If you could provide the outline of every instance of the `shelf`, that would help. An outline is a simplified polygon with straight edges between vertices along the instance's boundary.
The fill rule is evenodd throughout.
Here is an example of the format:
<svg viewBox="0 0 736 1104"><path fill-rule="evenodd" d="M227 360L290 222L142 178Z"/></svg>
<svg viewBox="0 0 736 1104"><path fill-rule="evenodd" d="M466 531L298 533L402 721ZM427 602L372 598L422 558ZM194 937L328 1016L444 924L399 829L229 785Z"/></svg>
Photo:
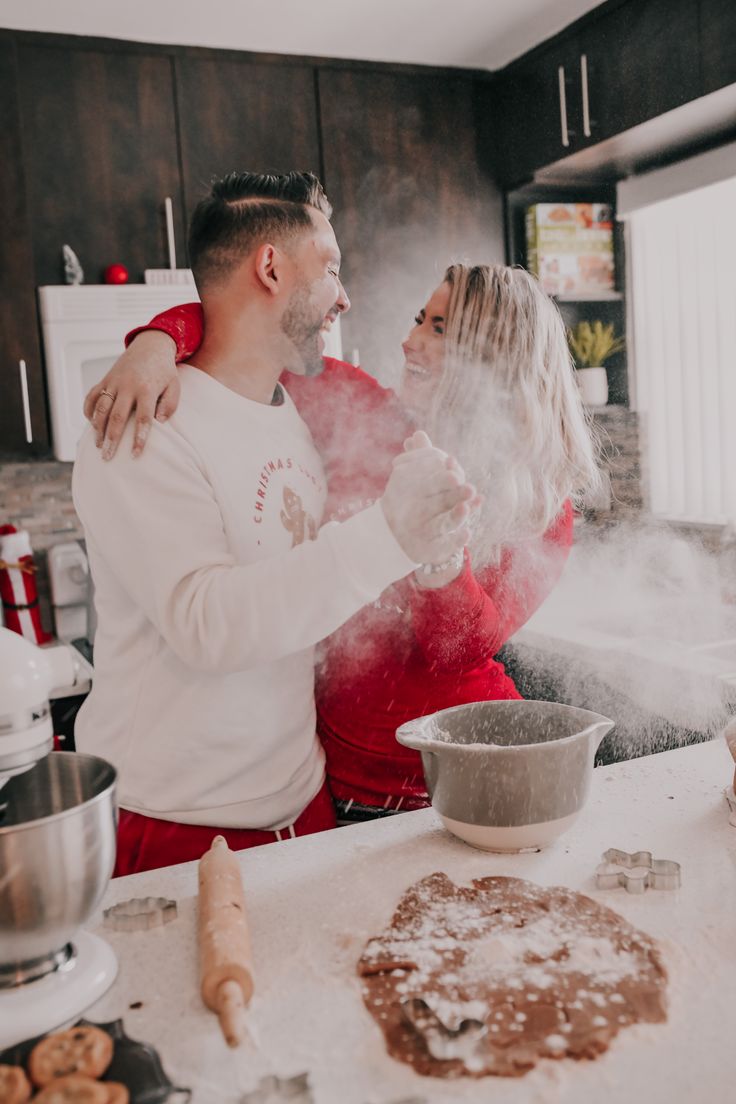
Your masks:
<svg viewBox="0 0 736 1104"><path fill-rule="evenodd" d="M594 302L623 301L623 294L618 291L602 291L597 293L570 295L553 295L552 298L559 303Z"/></svg>

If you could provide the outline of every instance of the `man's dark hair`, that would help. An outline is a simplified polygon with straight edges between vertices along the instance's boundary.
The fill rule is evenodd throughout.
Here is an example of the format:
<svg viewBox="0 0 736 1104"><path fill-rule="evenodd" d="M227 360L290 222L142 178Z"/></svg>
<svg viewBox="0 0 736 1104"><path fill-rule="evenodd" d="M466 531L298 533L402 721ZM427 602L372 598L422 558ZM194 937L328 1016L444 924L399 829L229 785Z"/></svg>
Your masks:
<svg viewBox="0 0 736 1104"><path fill-rule="evenodd" d="M308 172L291 172L286 174L231 173L213 182L210 192L195 208L190 222L188 246L190 263L197 285L201 287L222 278L250 252L266 241L281 242L313 226L309 208L316 208L330 219L332 210L318 177Z"/></svg>

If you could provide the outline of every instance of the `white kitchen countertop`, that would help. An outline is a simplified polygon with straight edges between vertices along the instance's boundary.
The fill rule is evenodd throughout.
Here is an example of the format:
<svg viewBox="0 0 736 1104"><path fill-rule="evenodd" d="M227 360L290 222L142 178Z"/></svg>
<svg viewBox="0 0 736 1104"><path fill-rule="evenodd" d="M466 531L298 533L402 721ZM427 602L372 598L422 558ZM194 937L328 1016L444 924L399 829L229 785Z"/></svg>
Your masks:
<svg viewBox="0 0 736 1104"><path fill-rule="evenodd" d="M199 997L195 938L197 869L194 863L115 880L109 887L103 906L133 897L165 895L179 900L179 917L164 928L132 933L113 932L101 925L101 912L91 926L111 943L121 964L114 988L86 1014L101 1022L122 1016L129 1036L154 1044L173 1083L194 1088L193 1104L235 1104L267 1074L289 1076L308 1070L316 1104L388 1104L411 1097L442 1103L492 1100L501 1104L608 1104L714 1104L733 1095L736 1073L736 828L730 826L723 790L733 775L733 762L722 740L596 769L590 799L572 830L546 852L502 857L473 850L445 832L432 809L242 852L240 861L248 904L255 963L256 994L248 1014L255 1042L230 1051L222 1039L216 1017L204 1008ZM355 967L365 940L383 928L406 887L433 871L445 871L456 883L494 874L524 877L540 884L560 884L588 893L661 941L671 980L671 1012L666 1025L646 1025L624 1030L597 1061L547 1060L525 1077L442 1080L422 1078L387 1055L381 1033L363 1006ZM682 863L682 887L678 892L648 891L641 895L595 889L593 873L604 849L652 850L653 854Z"/></svg>

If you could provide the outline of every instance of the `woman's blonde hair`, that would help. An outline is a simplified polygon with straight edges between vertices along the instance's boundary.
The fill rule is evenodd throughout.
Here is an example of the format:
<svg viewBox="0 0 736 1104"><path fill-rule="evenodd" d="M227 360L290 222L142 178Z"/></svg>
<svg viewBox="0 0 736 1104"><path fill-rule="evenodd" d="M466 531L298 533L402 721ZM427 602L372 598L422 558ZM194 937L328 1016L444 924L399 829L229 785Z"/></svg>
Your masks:
<svg viewBox="0 0 736 1104"><path fill-rule="evenodd" d="M445 368L434 397L429 429L433 440L455 454L484 498L471 547L477 563L496 560L501 546L541 535L551 524L569 497L575 500L599 492L602 482L595 436L580 397L562 320L554 303L525 270L499 265L451 265L444 275L451 289L446 321Z"/></svg>

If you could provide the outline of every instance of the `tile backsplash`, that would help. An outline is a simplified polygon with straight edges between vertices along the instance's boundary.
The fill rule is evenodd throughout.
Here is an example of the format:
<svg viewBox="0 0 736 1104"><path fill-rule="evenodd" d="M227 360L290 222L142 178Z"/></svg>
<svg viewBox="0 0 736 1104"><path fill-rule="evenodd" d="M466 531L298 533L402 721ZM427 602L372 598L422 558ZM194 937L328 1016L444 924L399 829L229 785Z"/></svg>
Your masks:
<svg viewBox="0 0 736 1104"><path fill-rule="evenodd" d="M593 420L600 437L605 466L609 480L608 500L592 511L592 520L613 521L629 519L643 511L646 507L642 471L641 423L638 413L623 406L609 406L593 409Z"/></svg>

